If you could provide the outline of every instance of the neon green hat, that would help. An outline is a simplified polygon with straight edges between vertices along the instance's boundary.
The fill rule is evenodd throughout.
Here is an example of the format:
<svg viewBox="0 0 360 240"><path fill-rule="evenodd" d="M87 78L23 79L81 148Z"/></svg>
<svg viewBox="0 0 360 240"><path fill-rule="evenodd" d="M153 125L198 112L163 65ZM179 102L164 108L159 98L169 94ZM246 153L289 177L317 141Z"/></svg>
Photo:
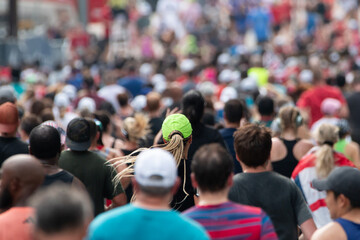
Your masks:
<svg viewBox="0 0 360 240"><path fill-rule="evenodd" d="M190 123L186 116L182 114L172 114L165 119L162 125L162 131L163 137L166 141L170 141L169 135L175 131L180 131L183 136L183 138L188 138L192 133L192 128Z"/></svg>

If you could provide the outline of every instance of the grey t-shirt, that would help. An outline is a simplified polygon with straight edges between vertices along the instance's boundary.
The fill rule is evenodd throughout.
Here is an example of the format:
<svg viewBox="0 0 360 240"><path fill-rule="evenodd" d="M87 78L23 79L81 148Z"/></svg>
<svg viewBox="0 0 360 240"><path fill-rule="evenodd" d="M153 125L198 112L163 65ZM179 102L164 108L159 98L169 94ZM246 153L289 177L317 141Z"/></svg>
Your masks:
<svg viewBox="0 0 360 240"><path fill-rule="evenodd" d="M263 172L259 173L240 173L234 176L234 182L229 194L229 198L230 200L238 203L262 208L270 217L274 225L277 234L280 240L293 240L298 239L297 226L300 225L312 217L311 213L300 191L292 181L274 172Z"/></svg>

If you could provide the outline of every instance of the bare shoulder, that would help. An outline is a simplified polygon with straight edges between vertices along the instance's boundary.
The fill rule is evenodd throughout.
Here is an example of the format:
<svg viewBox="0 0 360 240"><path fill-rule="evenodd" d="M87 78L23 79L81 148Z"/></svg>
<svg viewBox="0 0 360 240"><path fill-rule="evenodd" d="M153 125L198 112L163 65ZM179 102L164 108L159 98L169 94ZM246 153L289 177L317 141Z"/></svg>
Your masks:
<svg viewBox="0 0 360 240"><path fill-rule="evenodd" d="M333 239L342 240L346 240L347 238L346 234L342 227L339 224L335 222L332 222L319 229L314 233L311 239L312 240L324 240Z"/></svg>
<svg viewBox="0 0 360 240"><path fill-rule="evenodd" d="M306 139L301 139L299 142L299 143L302 147L311 149L314 145L313 144L310 140Z"/></svg>
<svg viewBox="0 0 360 240"><path fill-rule="evenodd" d="M354 151L358 152L359 150L359 145L355 142L350 142L350 143L346 145L346 149L347 148L350 150L356 152Z"/></svg>
<svg viewBox="0 0 360 240"><path fill-rule="evenodd" d="M279 138L275 137L273 138L272 139L272 143L271 154L270 159L271 157L271 161L278 161L285 157L286 155L286 149L283 143Z"/></svg>
<svg viewBox="0 0 360 240"><path fill-rule="evenodd" d="M282 142L278 137L274 137L272 138L272 142L273 146L272 144L273 147L278 145L282 144Z"/></svg>

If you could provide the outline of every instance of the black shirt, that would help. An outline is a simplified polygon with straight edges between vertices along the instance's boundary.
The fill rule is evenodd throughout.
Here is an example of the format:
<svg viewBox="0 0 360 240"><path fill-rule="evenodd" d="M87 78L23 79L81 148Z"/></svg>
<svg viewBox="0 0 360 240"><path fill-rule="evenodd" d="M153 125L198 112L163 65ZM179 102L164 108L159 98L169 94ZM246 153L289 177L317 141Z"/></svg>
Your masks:
<svg viewBox="0 0 360 240"><path fill-rule="evenodd" d="M286 177L291 178L291 175L298 163L298 161L295 157L293 153L293 150L296 144L298 143L299 139L293 140L286 140L282 138L279 139L284 143L284 144L287 150L287 155L282 159L278 161L272 162L273 171L274 171Z"/></svg>
<svg viewBox="0 0 360 240"><path fill-rule="evenodd" d="M359 106L360 98L360 92L353 92L348 98L347 96L347 101L349 109L349 115L348 119L350 127L352 131L352 139L359 144L360 144L360 104Z"/></svg>
<svg viewBox="0 0 360 240"><path fill-rule="evenodd" d="M186 210L195 205L194 200L194 196L195 192L193 186L192 188L190 173L190 166L189 161L182 159L178 167L178 175L180 179L180 184L179 188L177 192L173 197L173 199L171 203L172 208L181 212Z"/></svg>
<svg viewBox="0 0 360 240"><path fill-rule="evenodd" d="M224 141L218 130L215 129L211 127L205 126L204 124L200 123L199 124L192 126L193 130L192 135L192 142L189 149L188 158L191 162L196 151L202 146L206 144L214 143L218 143L224 147L225 149L226 147Z"/></svg>
<svg viewBox="0 0 360 240"><path fill-rule="evenodd" d="M28 148L28 144L15 137L0 137L0 169L1 167L3 162L8 158L14 155L19 154L27 154L29 153Z"/></svg>
<svg viewBox="0 0 360 240"><path fill-rule="evenodd" d="M73 181L74 177L73 175L68 172L64 170L63 170L59 172L51 175L46 175L44 181L42 185L42 187L44 187L48 186L57 182L66 183L64 184L69 184L71 185Z"/></svg>
<svg viewBox="0 0 360 240"><path fill-rule="evenodd" d="M298 235L297 226L300 225L312 217L311 213L298 187L289 179L274 172L262 172L258 173L241 173L234 176L234 183L230 190L229 199L237 203L258 207L262 208L269 216L273 224L277 234L280 240L298 240Z"/></svg>

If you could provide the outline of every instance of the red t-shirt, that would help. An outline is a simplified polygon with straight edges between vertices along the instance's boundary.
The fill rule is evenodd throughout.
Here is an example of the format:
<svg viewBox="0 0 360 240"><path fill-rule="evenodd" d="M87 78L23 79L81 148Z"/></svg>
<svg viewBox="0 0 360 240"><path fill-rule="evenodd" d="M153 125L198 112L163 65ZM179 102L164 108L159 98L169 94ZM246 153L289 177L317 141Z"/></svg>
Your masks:
<svg viewBox="0 0 360 240"><path fill-rule="evenodd" d="M310 113L309 126L310 128L314 122L315 122L324 116L322 112L320 107L323 100L327 98L334 98L340 101L343 105L346 104L346 101L342 94L342 93L338 88L326 85L321 85L308 90L303 93L300 97L297 102L297 106L300 108L306 108L310 109Z"/></svg>
<svg viewBox="0 0 360 240"><path fill-rule="evenodd" d="M34 210L30 207L13 207L0 215L0 240L31 240L32 236L31 231L34 220L32 217Z"/></svg>

